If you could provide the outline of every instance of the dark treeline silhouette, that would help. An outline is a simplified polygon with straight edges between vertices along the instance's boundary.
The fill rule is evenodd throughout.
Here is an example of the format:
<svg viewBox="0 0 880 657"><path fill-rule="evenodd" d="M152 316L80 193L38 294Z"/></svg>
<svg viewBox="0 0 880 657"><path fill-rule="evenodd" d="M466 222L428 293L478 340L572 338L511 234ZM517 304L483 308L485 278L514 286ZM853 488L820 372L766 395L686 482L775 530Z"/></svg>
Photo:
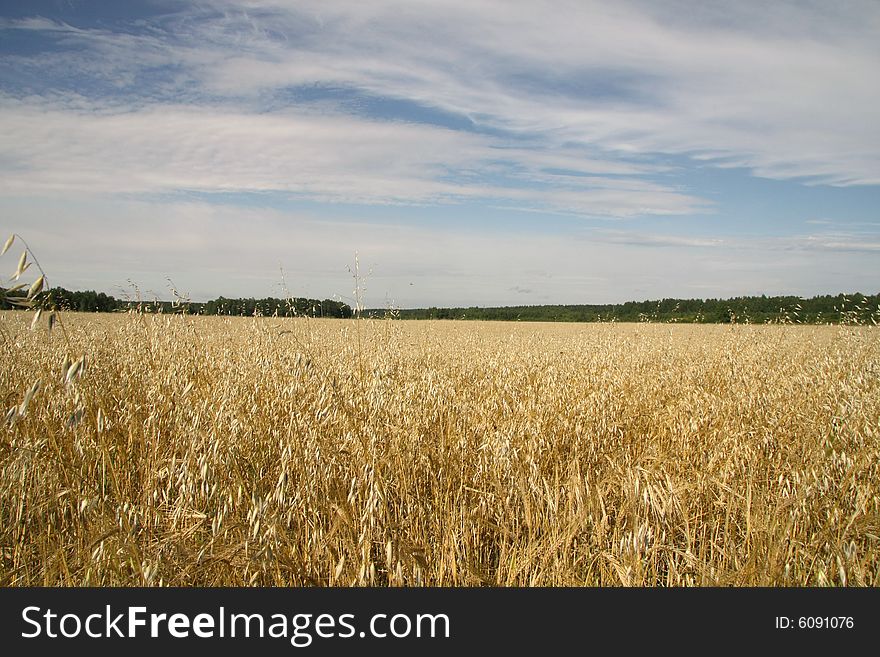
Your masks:
<svg viewBox="0 0 880 657"><path fill-rule="evenodd" d="M296 316L349 318L353 314L350 306L342 302L327 299L321 300L302 298L284 299L270 298L256 299L252 298L240 299L228 299L224 297L220 297L202 304L189 304L200 306L198 314L213 315L242 315L283 316L287 317Z"/></svg>
<svg viewBox="0 0 880 657"><path fill-rule="evenodd" d="M793 296L757 296L726 299L667 299L609 304L449 308L432 307L419 309L365 310L363 316L377 318L580 322L652 322L733 323L880 324L880 294L868 295L853 293L802 298ZM326 299L229 298L221 297L205 302L118 299L103 293L92 291L72 291L57 287L40 294L36 300L38 307L86 312L120 312L134 309L145 312L240 316L299 316L349 318L353 316L352 308L347 303ZM8 294L0 287L0 309L21 307L8 302L24 295L23 291Z"/></svg>
<svg viewBox="0 0 880 657"><path fill-rule="evenodd" d="M82 312L121 312L131 310L153 313L181 313L209 315L280 316L284 317L299 316L347 318L352 316L352 310L349 305L340 301L299 298L288 299L266 298L259 299L249 298L230 299L222 297L205 302L118 299L107 294L93 291L72 291L57 287L41 293L36 300L36 306L48 309L58 309ZM0 293L0 308L18 307L6 301L7 295ZM14 301L22 293L8 295Z"/></svg>
<svg viewBox="0 0 880 657"><path fill-rule="evenodd" d="M392 315L405 319L444 319L479 320L589 322L611 321L628 322L748 323L867 323L880 323L880 294L867 295L855 293L818 296L807 299L791 296L740 297L729 299L668 299L612 304L447 308L430 307L422 309L394 310ZM365 316L382 317L390 313L386 310L367 310Z"/></svg>

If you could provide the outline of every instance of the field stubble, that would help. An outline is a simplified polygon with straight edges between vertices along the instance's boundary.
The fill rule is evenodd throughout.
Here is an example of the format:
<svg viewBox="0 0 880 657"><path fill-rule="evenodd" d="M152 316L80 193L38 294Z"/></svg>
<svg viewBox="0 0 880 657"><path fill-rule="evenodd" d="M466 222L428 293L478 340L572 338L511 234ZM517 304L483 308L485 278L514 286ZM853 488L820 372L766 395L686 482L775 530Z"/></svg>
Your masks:
<svg viewBox="0 0 880 657"><path fill-rule="evenodd" d="M367 321L124 315L63 315L67 338L30 325L27 313L4 313L0 389L6 408L18 406L36 381L40 382L24 410L0 428L0 582L4 585L439 585L454 586L879 585L880 581L880 333L871 327L720 326ZM85 353L85 364L71 375L71 364Z"/></svg>

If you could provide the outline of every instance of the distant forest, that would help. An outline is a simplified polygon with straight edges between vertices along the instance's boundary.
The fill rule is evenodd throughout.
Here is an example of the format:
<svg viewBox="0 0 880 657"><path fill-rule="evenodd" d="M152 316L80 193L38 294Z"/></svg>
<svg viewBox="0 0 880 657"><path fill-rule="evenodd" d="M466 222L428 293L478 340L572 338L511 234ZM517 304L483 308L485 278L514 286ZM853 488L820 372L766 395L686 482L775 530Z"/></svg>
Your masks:
<svg viewBox="0 0 880 657"><path fill-rule="evenodd" d="M875 324L880 323L880 294L867 295L856 293L818 296L807 299L791 296L757 296L726 299L667 299L611 304L518 306L499 307L441 308L436 307L408 310L368 310L365 315L375 317L393 316L403 319L442 319L573 322L648 322L725 323L816 323Z"/></svg>
<svg viewBox="0 0 880 657"><path fill-rule="evenodd" d="M57 287L41 293L37 298L36 305L45 309L58 309L82 312L125 312L133 309L149 313L181 313L206 315L259 316L280 316L284 317L301 316L347 318L352 316L352 309L348 304L338 301L301 298L286 299L266 298L240 298L232 299L221 297L205 302L193 302L183 299L172 301L119 299L101 292L90 291L72 291ZM0 294L0 308L17 307L5 299L15 300L15 295Z"/></svg>
<svg viewBox="0 0 880 657"><path fill-rule="evenodd" d="M868 295L854 293L818 296L807 299L793 296L757 296L726 299L666 299L616 304L558 305L453 308L432 307L420 309L372 309L363 311L363 316L375 318L575 322L642 322L735 323L880 324L880 294ZM348 304L337 300L256 298L219 298L204 302L117 299L109 295L93 291L72 291L61 288L53 288L38 295L37 304L41 307L86 312L122 312L134 309L151 313L182 313L202 315L308 317L350 318L355 314ZM0 287L0 308L14 308L8 301L16 298L15 292L9 295Z"/></svg>

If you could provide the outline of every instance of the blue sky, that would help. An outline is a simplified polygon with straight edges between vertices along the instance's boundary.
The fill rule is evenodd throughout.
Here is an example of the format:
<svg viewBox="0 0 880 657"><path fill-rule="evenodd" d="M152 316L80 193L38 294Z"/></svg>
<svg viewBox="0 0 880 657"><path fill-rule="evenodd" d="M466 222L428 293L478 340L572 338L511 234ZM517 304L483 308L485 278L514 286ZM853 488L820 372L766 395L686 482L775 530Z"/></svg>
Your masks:
<svg viewBox="0 0 880 657"><path fill-rule="evenodd" d="M54 285L119 294L133 282L142 290L168 298L168 280L194 298L279 295L282 269L290 294L350 299L353 286L348 270L357 253L366 274L367 306L490 305L615 302L659 297L723 297L750 294L813 294L880 290L880 77L880 6L876 2L796 3L515 1L143 1L36 0L0 3L0 229L28 238Z"/></svg>

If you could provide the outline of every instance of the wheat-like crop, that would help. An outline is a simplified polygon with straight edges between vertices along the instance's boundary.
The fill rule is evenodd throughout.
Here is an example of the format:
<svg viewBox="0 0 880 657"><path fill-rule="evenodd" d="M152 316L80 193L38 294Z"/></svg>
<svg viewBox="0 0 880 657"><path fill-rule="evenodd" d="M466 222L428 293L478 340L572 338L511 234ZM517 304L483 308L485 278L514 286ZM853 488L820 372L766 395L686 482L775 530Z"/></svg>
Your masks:
<svg viewBox="0 0 880 657"><path fill-rule="evenodd" d="M0 388L6 420L0 429L0 579L3 585L487 585L516 586L840 585L877 586L880 582L880 336L874 327L615 324L535 324L63 314L67 339L58 339L24 312L0 313L8 338L0 343Z"/></svg>

